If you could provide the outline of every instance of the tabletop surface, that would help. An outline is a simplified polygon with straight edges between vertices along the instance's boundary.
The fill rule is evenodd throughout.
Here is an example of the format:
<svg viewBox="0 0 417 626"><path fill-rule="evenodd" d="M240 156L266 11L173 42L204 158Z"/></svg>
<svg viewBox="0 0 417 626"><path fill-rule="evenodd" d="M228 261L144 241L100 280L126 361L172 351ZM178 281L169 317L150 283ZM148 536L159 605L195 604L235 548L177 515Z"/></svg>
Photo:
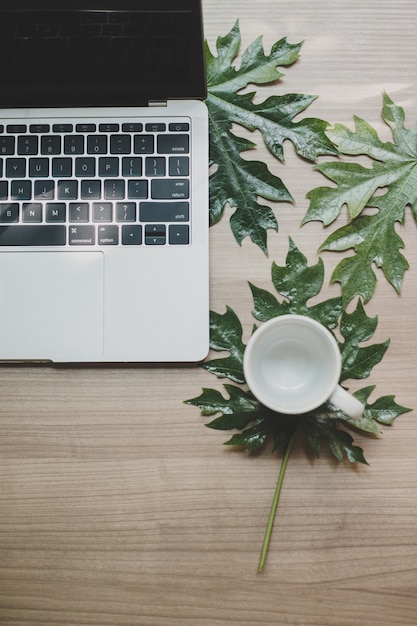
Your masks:
<svg viewBox="0 0 417 626"><path fill-rule="evenodd" d="M290 458L265 570L258 575L257 564L281 459L267 450L254 456L222 446L227 434L206 428L197 408L183 402L200 394L203 387L222 388L222 382L199 367L66 367L2 366L0 370L0 624L10 626L229 626L233 624L257 626L404 626L417 624L417 426L414 410L403 415L378 438L357 435L356 440L363 448L370 466L337 463L325 449L317 460L298 441ZM346 2L299 0L203 0L205 35L213 52L217 36L226 34L239 18L243 49L261 35L267 52L282 36L292 43L304 42L299 61L285 72L281 83L260 89L260 97L295 93L319 96L301 117L315 117L352 126L355 114L369 122L387 141L391 135L381 120L383 91L405 109L408 128L417 122L416 38L417 4L414 0L350 0ZM228 304L239 314L247 340L252 326L250 283L269 289L271 263L284 264L290 236L312 265L325 235L319 222L299 226L308 206L307 191L324 183L323 177L287 145L284 166L268 155L256 136L258 147L251 156L267 162L271 170L283 179L296 201L274 205L280 231L269 235L269 257L248 240L237 246L229 225L231 208L211 231L211 309L222 314ZM417 408L417 351L415 313L417 306L417 253L415 224L408 210L404 228L398 225L409 263L400 297L378 273L377 290L365 310L380 321L373 340L391 340L389 351L367 381L380 395L393 394L400 405ZM322 253L327 275L324 293L339 295L339 285L329 285L331 272L340 258L336 253ZM351 391L365 385L352 381Z"/></svg>

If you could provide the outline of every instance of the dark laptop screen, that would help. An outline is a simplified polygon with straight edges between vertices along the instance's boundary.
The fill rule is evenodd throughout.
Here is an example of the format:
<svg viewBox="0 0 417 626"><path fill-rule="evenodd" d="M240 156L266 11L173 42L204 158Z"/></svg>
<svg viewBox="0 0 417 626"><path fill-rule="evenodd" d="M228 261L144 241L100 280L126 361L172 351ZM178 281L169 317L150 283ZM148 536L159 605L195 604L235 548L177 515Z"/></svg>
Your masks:
<svg viewBox="0 0 417 626"><path fill-rule="evenodd" d="M199 0L130 0L71 2L39 2L36 10L31 2L2 2L0 10L0 107L91 106L134 106L143 105L150 101L184 98L205 98L205 86L201 8Z"/></svg>

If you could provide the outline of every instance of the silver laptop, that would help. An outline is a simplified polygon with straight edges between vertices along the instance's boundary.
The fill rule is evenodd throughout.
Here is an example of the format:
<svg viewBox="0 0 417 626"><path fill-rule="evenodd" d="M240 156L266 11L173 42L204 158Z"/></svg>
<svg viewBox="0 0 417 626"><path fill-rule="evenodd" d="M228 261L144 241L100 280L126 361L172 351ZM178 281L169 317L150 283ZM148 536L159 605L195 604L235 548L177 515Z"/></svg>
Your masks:
<svg viewBox="0 0 417 626"><path fill-rule="evenodd" d="M203 359L208 352L209 330L208 275L208 127L206 106L201 6L198 0L71 0L28 2L2 0L0 10L0 361L93 362L193 362Z"/></svg>

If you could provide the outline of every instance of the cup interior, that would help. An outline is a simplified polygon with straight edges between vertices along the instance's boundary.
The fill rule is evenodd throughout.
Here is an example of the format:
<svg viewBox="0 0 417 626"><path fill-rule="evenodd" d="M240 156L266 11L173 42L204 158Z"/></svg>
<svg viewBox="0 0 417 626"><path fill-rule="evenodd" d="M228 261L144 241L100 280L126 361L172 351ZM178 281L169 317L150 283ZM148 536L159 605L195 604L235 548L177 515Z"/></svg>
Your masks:
<svg viewBox="0 0 417 626"><path fill-rule="evenodd" d="M260 327L251 338L246 349L244 360L245 378L253 394L266 406L279 412L294 414L303 413L318 407L330 397L338 382L340 374L340 354L336 341L324 326L305 316L287 315L272 319Z"/></svg>

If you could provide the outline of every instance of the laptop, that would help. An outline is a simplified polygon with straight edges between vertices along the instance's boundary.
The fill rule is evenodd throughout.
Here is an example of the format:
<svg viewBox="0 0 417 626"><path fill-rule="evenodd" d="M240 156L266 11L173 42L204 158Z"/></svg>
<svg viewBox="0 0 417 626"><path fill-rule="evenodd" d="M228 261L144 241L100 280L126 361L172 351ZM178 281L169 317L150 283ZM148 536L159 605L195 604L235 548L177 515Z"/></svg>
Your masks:
<svg viewBox="0 0 417 626"><path fill-rule="evenodd" d="M0 13L0 361L65 363L196 362L207 356L209 342L208 261L208 130L201 8L199 0L41 0L37 1L1 0Z"/></svg>

